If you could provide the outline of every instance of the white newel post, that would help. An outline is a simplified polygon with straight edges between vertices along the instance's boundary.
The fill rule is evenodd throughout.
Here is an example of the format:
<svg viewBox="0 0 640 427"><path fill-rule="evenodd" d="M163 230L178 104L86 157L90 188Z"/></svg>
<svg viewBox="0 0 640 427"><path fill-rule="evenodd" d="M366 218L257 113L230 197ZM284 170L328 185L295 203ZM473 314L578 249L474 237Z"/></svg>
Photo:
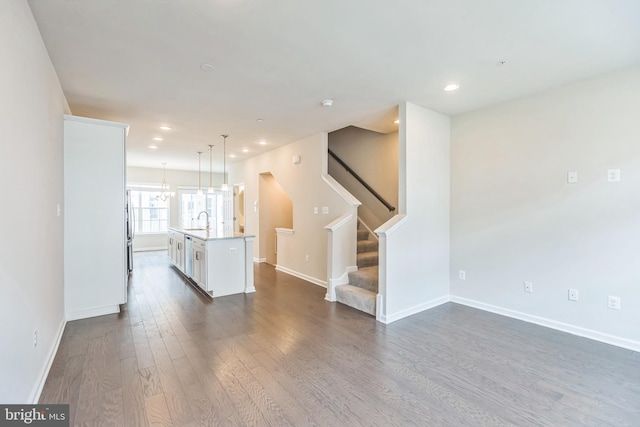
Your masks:
<svg viewBox="0 0 640 427"><path fill-rule="evenodd" d="M348 283L348 272L357 270L357 220L354 209L354 213L348 213L343 215L324 227L328 233L327 256L327 291L325 299L329 301L336 301L335 287L341 285Z"/></svg>

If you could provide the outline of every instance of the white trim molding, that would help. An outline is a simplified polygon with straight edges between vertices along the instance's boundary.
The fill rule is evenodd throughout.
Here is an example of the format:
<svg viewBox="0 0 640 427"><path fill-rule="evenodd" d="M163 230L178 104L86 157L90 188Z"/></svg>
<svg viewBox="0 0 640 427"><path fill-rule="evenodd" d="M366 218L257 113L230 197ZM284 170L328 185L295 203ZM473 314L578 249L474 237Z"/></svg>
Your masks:
<svg viewBox="0 0 640 427"><path fill-rule="evenodd" d="M253 261L256 263L264 263L266 262L266 258L261 258L253 257Z"/></svg>
<svg viewBox="0 0 640 427"><path fill-rule="evenodd" d="M60 324L56 333L53 343L48 353L46 363L40 373L38 382L35 385L29 397L28 401L32 404L37 404L45 384L62 339L62 338L67 321L63 319Z"/></svg>
<svg viewBox="0 0 640 427"><path fill-rule="evenodd" d="M325 300L332 302L336 302L335 295L335 287L342 285L349 284L349 279L348 275L350 272L354 272L358 270L358 266L347 266L345 271L340 277L333 279L329 278L328 282L329 286L328 285L327 289L334 289L334 295L330 295L329 291L325 296Z"/></svg>
<svg viewBox="0 0 640 427"><path fill-rule="evenodd" d="M326 288L328 283L319 279L296 271L276 264L275 269L277 270L293 276L304 280L319 286Z"/></svg>
<svg viewBox="0 0 640 427"><path fill-rule="evenodd" d="M640 352L640 342L616 336L577 326L509 309L488 304L478 301L456 296L450 296L451 303L452 302L478 309L535 324L597 341L638 352Z"/></svg>
<svg viewBox="0 0 640 427"><path fill-rule="evenodd" d="M436 307L451 301L449 295L444 295L444 296L428 301L422 303L412 307L393 313L385 315L380 313L379 320L381 323L388 324L407 317ZM377 300L381 302L382 295L378 294Z"/></svg>
<svg viewBox="0 0 640 427"><path fill-rule="evenodd" d="M90 309L76 311L66 314L67 321L70 321L82 319L94 317L111 314L119 313L120 309L119 305L110 305L108 306L98 307Z"/></svg>

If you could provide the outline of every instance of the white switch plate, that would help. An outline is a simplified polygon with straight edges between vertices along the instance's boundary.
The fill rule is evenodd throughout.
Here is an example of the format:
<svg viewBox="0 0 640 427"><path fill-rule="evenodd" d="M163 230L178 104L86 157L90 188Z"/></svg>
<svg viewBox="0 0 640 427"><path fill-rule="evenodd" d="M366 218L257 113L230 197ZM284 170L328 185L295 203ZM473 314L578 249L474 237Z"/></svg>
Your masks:
<svg viewBox="0 0 640 427"><path fill-rule="evenodd" d="M318 211L318 207L314 207L313 209L313 213L316 214L318 214L319 210Z"/></svg>
<svg viewBox="0 0 640 427"><path fill-rule="evenodd" d="M329 207L322 207L322 214L329 214Z"/></svg>
<svg viewBox="0 0 640 427"><path fill-rule="evenodd" d="M61 209L60 204L57 204L57 216L59 217L61 213Z"/></svg>
<svg viewBox="0 0 640 427"><path fill-rule="evenodd" d="M524 284L524 291L527 293L532 293L533 291L533 283L528 281L525 281Z"/></svg>
<svg viewBox="0 0 640 427"><path fill-rule="evenodd" d="M576 172L568 172L567 175L567 182L570 183L577 183L578 181L578 173Z"/></svg>
<svg viewBox="0 0 640 427"><path fill-rule="evenodd" d="M618 310L622 309L621 308L621 301L620 297L614 296L608 296L608 308Z"/></svg>
<svg viewBox="0 0 640 427"><path fill-rule="evenodd" d="M568 292L568 299L572 301L578 301L579 299L579 294L577 289L569 289Z"/></svg>
<svg viewBox="0 0 640 427"><path fill-rule="evenodd" d="M617 182L621 181L621 173L620 169L609 169L607 173L607 178L608 182Z"/></svg>
<svg viewBox="0 0 640 427"><path fill-rule="evenodd" d="M237 253L237 248L233 247L231 248L229 248L229 253Z"/></svg>
<svg viewBox="0 0 640 427"><path fill-rule="evenodd" d="M466 271L464 270L459 270L459 279L462 280L466 280Z"/></svg>

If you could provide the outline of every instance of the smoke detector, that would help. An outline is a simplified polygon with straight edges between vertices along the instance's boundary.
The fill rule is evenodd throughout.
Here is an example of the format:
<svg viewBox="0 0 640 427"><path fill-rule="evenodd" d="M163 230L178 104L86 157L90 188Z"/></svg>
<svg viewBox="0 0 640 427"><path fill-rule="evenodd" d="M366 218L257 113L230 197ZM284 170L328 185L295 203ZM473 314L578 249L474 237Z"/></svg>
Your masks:
<svg viewBox="0 0 640 427"><path fill-rule="evenodd" d="M327 107L331 107L333 104L333 100L327 99L328 100L324 100L321 102L322 106Z"/></svg>

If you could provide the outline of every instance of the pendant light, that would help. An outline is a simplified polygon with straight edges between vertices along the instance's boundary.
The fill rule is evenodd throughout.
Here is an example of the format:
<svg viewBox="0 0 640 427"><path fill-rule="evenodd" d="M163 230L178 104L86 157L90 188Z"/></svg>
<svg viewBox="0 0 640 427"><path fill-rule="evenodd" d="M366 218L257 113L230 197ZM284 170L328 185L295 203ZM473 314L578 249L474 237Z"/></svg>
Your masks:
<svg viewBox="0 0 640 427"><path fill-rule="evenodd" d="M209 146L210 158L210 176L208 192L209 194L213 194L214 192L212 176L212 150L214 146L214 145L211 144L207 146Z"/></svg>
<svg viewBox="0 0 640 427"><path fill-rule="evenodd" d="M198 161L198 189L197 194L198 196L202 196L203 195L201 187L201 156L202 152L198 151L199 160Z"/></svg>
<svg viewBox="0 0 640 427"><path fill-rule="evenodd" d="M169 197L174 197L175 193L169 192L169 187L166 181L166 162L161 163L163 166L163 179L161 187L161 193L159 197L162 201L166 201Z"/></svg>
<svg viewBox="0 0 640 427"><path fill-rule="evenodd" d="M223 138L223 183L221 187L222 192L223 191L228 191L229 188L228 188L226 172L226 139L229 135L224 134L220 136L224 137Z"/></svg>

